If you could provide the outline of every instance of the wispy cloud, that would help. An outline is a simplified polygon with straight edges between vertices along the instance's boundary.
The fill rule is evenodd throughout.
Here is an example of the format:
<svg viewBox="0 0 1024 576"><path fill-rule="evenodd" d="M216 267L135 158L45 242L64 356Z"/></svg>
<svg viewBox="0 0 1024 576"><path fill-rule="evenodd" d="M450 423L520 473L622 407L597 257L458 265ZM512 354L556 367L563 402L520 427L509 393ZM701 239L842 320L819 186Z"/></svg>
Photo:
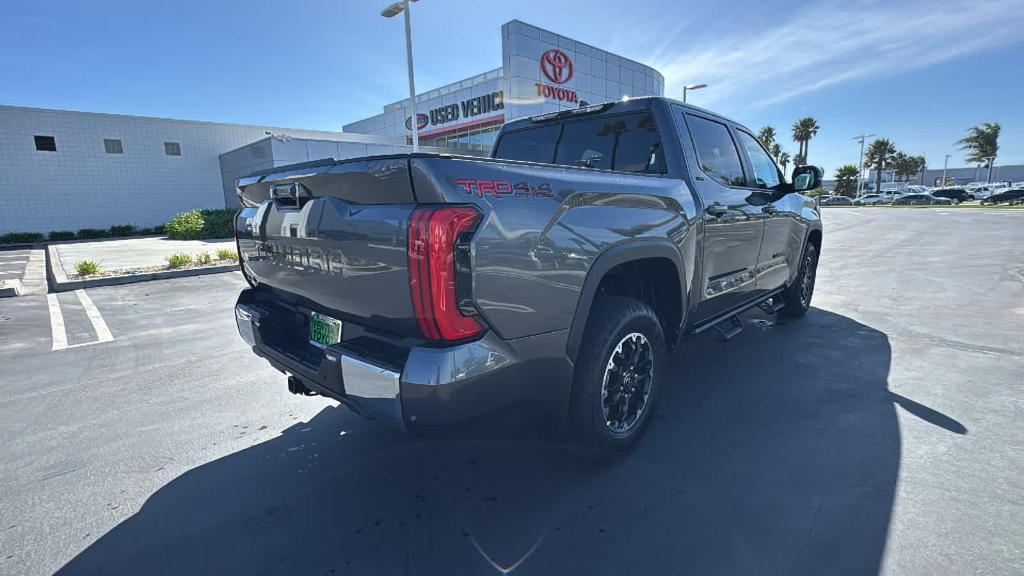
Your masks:
<svg viewBox="0 0 1024 576"><path fill-rule="evenodd" d="M678 22L658 41L632 49L665 75L667 96L680 96L683 82L705 82L714 87L701 94L702 105L764 107L833 85L903 73L1008 44L1022 42L1024 26L1024 3L1020 0L951 0L916 2L893 2L854 0L843 2L814 2L792 12L764 5L753 10L721 15L717 18Z"/></svg>

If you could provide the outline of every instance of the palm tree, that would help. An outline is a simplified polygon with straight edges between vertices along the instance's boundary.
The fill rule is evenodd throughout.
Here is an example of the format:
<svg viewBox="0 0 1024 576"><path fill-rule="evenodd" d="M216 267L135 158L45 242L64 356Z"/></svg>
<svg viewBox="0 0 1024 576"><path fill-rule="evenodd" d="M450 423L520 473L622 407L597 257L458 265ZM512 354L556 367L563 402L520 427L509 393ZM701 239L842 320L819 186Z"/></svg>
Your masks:
<svg viewBox="0 0 1024 576"><path fill-rule="evenodd" d="M836 182L835 189L836 194L846 196L855 196L858 177L858 167L851 164L846 164L839 167L835 173Z"/></svg>
<svg viewBox="0 0 1024 576"><path fill-rule="evenodd" d="M759 130L757 138L766 148L770 148L775 143L776 137L776 131L772 126L766 125Z"/></svg>
<svg viewBox="0 0 1024 576"><path fill-rule="evenodd" d="M801 153L797 153L793 158L793 161L794 167L800 166L804 166L805 162L804 158Z"/></svg>
<svg viewBox="0 0 1024 576"><path fill-rule="evenodd" d="M802 163L806 163L808 154L808 143L818 132L819 126L813 117L805 117L793 124L792 131L793 140L799 144L799 148L798 157L802 159Z"/></svg>
<svg viewBox="0 0 1024 576"><path fill-rule="evenodd" d="M893 170L895 176L897 174L901 176L912 168L908 165L911 161L911 157L901 151L896 151L890 160L889 166L890 170Z"/></svg>
<svg viewBox="0 0 1024 576"><path fill-rule="evenodd" d="M769 146L769 151L773 158L778 161L779 157L782 153L781 145L776 142Z"/></svg>
<svg viewBox="0 0 1024 576"><path fill-rule="evenodd" d="M874 168L876 172L875 185L875 193L880 192L881 179L883 170L891 164L893 156L896 154L896 149L892 143L887 139L880 138L872 142L865 151L864 166L869 169Z"/></svg>
<svg viewBox="0 0 1024 576"><path fill-rule="evenodd" d="M967 136L957 141L961 150L967 151L966 162L971 163L976 163L982 166L987 166L989 173L989 182L991 179L992 163L998 152L998 139L1001 129L1000 124L987 122L969 129Z"/></svg>
<svg viewBox="0 0 1024 576"><path fill-rule="evenodd" d="M782 169L784 174L786 173L787 167L790 161L790 155L786 152L783 151L778 155L777 160L780 165Z"/></svg>

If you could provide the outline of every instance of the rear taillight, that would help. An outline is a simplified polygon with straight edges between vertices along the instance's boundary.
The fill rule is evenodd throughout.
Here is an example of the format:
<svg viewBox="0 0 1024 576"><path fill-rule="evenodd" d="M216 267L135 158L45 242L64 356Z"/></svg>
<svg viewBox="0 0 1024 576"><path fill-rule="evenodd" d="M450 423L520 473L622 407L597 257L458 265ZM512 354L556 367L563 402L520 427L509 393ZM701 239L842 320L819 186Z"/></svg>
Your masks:
<svg viewBox="0 0 1024 576"><path fill-rule="evenodd" d="M411 291L414 311L420 331L425 338L436 341L457 341L476 337L484 331L479 321L465 313L472 312L469 296L468 242L479 217L477 210L471 207L455 207L431 207L417 208L412 214L408 228L408 255Z"/></svg>

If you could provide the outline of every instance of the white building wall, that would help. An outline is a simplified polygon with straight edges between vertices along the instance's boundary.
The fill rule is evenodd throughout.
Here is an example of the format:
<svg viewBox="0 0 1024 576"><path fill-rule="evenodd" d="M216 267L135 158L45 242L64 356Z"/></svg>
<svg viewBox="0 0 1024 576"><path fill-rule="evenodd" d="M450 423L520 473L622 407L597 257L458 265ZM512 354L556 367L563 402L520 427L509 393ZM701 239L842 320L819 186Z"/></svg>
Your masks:
<svg viewBox="0 0 1024 576"><path fill-rule="evenodd" d="M0 106L0 234L17 231L44 232L126 224L147 227L165 223L172 215L192 208L220 208L225 206L225 186L218 157L221 153L264 138L267 131L311 138L353 138L339 133L105 114ZM54 136L57 152L36 151L34 135ZM103 139L121 139L124 154L106 154ZM181 156L165 156L164 142L178 142L181 149Z"/></svg>

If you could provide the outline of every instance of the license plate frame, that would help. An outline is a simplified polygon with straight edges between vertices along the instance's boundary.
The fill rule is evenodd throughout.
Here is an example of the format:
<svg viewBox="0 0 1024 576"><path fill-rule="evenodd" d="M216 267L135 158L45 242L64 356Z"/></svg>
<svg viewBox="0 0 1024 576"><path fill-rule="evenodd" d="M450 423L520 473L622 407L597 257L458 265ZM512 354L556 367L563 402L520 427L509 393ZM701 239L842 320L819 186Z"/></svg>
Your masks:
<svg viewBox="0 0 1024 576"><path fill-rule="evenodd" d="M329 316L315 312L311 312L308 339L310 344L320 349L324 349L331 345L339 343L341 340L343 328L343 322Z"/></svg>

